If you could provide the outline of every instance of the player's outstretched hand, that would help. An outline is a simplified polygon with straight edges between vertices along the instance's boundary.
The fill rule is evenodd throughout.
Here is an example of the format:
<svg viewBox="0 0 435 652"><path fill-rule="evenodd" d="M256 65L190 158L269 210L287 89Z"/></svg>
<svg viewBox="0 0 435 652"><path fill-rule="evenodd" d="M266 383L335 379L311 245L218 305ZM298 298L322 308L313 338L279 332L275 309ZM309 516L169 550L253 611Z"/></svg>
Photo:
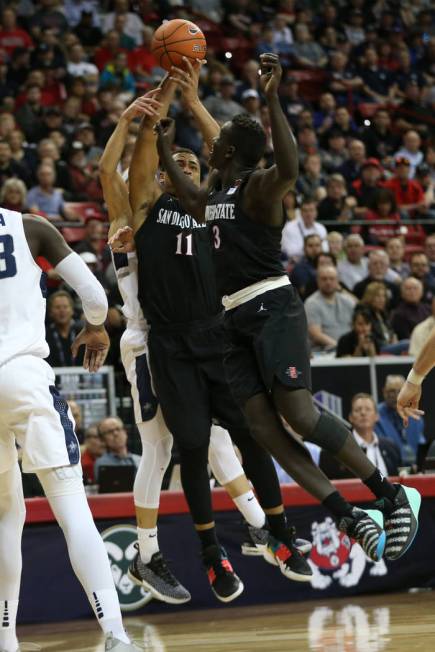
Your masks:
<svg viewBox="0 0 435 652"><path fill-rule="evenodd" d="M125 226L117 230L115 234L108 240L108 244L114 253L130 253L135 251L135 246L133 230L129 226Z"/></svg>
<svg viewBox="0 0 435 652"><path fill-rule="evenodd" d="M192 103L198 100L198 85L201 68L207 61L197 59L190 61L187 57L183 57L183 62L186 70L177 67L173 67L170 72L170 80L174 81L182 90L184 98L188 104Z"/></svg>
<svg viewBox="0 0 435 652"><path fill-rule="evenodd" d="M403 421L406 428L410 416L418 420L425 412L419 409L419 402L421 397L422 389L420 385L416 385L407 381L406 381L399 393L397 401L397 410Z"/></svg>
<svg viewBox="0 0 435 652"><path fill-rule="evenodd" d="M158 110L163 104L156 99L161 90L159 87L150 91L133 101L125 110L122 115L122 118L128 122L130 122L136 118L141 116L158 117L159 113Z"/></svg>
<svg viewBox="0 0 435 652"><path fill-rule="evenodd" d="M104 363L110 346L110 340L107 332L104 326L93 326L87 323L75 339L71 347L73 357L77 357L80 346L85 345L85 351L83 367L90 372L97 372Z"/></svg>
<svg viewBox="0 0 435 652"><path fill-rule="evenodd" d="M160 158L163 158L164 154L171 150L175 137L175 122L170 118L165 118L156 123L154 129L157 136L157 147Z"/></svg>
<svg viewBox="0 0 435 652"><path fill-rule="evenodd" d="M282 75L282 69L278 55L271 53L267 53L260 55L260 87L267 98L269 98L277 94Z"/></svg>

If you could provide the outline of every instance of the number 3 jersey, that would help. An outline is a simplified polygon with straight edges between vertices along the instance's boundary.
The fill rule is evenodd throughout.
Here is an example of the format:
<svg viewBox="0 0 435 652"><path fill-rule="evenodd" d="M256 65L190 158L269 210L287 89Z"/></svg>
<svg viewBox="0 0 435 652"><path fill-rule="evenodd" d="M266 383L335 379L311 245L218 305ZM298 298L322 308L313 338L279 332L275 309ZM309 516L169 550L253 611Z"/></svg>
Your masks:
<svg viewBox="0 0 435 652"><path fill-rule="evenodd" d="M45 317L46 303L41 286L42 271L34 261L27 242L24 230L23 218L20 213L0 208L0 365L19 355L33 355L43 358L48 357L49 349L45 339Z"/></svg>
<svg viewBox="0 0 435 652"><path fill-rule="evenodd" d="M200 224L184 211L178 200L167 193L163 193L155 204L135 236L139 278L138 291L139 300L145 317L150 324L183 324L194 321L206 319L217 314L222 310L217 296L210 233L205 224Z"/></svg>

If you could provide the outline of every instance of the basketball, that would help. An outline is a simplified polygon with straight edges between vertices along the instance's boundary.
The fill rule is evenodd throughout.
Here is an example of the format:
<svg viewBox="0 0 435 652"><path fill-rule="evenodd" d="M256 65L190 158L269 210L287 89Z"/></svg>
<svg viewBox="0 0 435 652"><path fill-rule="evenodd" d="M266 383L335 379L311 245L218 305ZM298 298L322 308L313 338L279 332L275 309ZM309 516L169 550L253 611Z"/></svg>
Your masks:
<svg viewBox="0 0 435 652"><path fill-rule="evenodd" d="M175 19L166 22L157 29L154 34L151 45L151 50L156 58L159 65L166 70L170 70L171 66L183 67L183 56L193 59L204 59L207 47L204 34L196 24L190 21L182 19Z"/></svg>

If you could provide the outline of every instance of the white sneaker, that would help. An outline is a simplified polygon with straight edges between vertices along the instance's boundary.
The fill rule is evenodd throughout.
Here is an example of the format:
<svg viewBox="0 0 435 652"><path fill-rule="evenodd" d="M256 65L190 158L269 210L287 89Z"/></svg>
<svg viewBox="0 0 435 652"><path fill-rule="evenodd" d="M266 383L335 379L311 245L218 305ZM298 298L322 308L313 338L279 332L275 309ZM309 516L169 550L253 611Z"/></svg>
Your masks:
<svg viewBox="0 0 435 652"><path fill-rule="evenodd" d="M132 642L128 643L124 643L124 642L120 640L115 638L110 632L106 638L105 645L105 652L113 651L116 652L136 652L141 649Z"/></svg>

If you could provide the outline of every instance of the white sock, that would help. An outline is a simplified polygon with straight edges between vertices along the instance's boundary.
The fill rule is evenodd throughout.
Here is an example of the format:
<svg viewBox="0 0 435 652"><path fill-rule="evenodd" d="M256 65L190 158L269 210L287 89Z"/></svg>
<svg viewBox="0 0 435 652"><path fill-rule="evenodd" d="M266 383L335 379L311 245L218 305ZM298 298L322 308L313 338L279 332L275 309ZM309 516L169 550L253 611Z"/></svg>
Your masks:
<svg viewBox="0 0 435 652"><path fill-rule="evenodd" d="M88 598L92 606L99 624L101 628L106 635L112 633L115 638L120 640L125 643L129 643L130 641L125 631L120 617L119 606L119 601L117 593L115 589L103 589L92 593Z"/></svg>
<svg viewBox="0 0 435 652"><path fill-rule="evenodd" d="M139 546L140 555L142 562L146 564L150 562L152 557L155 553L159 551L159 548L157 532L157 527L155 527L150 529L140 528L138 526L137 530Z"/></svg>
<svg viewBox="0 0 435 652"><path fill-rule="evenodd" d="M251 490L233 499L235 504L246 520L251 526L259 528L263 527L266 522L266 516L257 499L253 491Z"/></svg>
<svg viewBox="0 0 435 652"><path fill-rule="evenodd" d="M19 646L18 640L16 634L16 619L18 607L18 600L5 600L0 602L0 649L5 652L15 652L18 650Z"/></svg>

